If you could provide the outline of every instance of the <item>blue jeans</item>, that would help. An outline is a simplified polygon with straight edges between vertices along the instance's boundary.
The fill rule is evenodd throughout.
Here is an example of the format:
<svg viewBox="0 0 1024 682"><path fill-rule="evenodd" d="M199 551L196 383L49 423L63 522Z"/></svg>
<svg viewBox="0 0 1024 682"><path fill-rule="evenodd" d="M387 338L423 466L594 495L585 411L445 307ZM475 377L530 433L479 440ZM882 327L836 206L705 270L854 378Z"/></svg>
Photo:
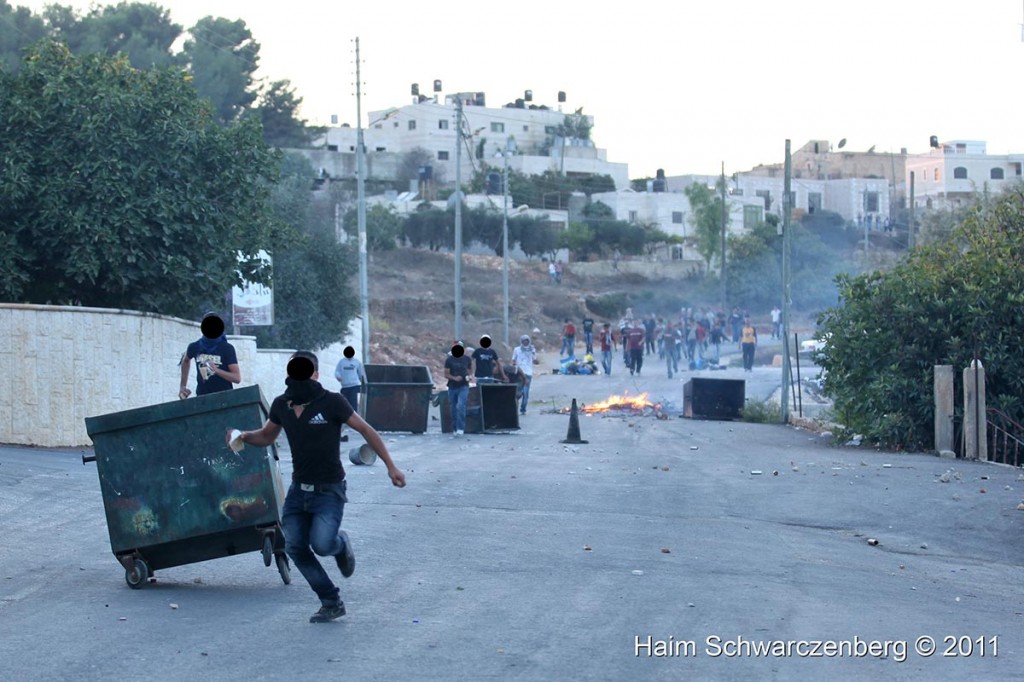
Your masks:
<svg viewBox="0 0 1024 682"><path fill-rule="evenodd" d="M340 392L348 401L351 406L357 414L359 411L359 395L361 386L357 385L356 386L346 387L341 389Z"/></svg>
<svg viewBox="0 0 1024 682"><path fill-rule="evenodd" d="M344 542L338 533L347 499L346 495L347 483L343 481L336 484L318 487L318 491L302 491L297 483L293 482L289 489L283 506L281 523L286 542L285 550L324 606L335 606L340 602L339 591L315 556L337 556L344 550Z"/></svg>
<svg viewBox="0 0 1024 682"><path fill-rule="evenodd" d="M586 349L586 353L591 354L593 353L593 332L584 332L585 345Z"/></svg>
<svg viewBox="0 0 1024 682"><path fill-rule="evenodd" d="M560 355L572 355L574 352L574 335L563 335L563 341L560 353Z"/></svg>
<svg viewBox="0 0 1024 682"><path fill-rule="evenodd" d="M468 400L469 389L469 385L460 385L462 386L448 388L448 396L453 425L452 424L453 431L464 431L465 427L466 408Z"/></svg>
<svg viewBox="0 0 1024 682"><path fill-rule="evenodd" d="M602 351L602 365L605 375L611 375L612 357L612 350Z"/></svg>
<svg viewBox="0 0 1024 682"><path fill-rule="evenodd" d="M525 415L528 403L530 385L532 381L532 375L523 374L523 378L522 393L520 407L520 413Z"/></svg>

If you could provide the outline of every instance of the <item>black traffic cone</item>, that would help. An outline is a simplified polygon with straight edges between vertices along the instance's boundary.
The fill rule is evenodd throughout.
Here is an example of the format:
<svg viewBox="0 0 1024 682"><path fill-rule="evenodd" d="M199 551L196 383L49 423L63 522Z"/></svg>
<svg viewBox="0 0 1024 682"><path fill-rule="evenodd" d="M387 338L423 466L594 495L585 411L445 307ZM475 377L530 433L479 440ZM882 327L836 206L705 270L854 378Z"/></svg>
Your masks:
<svg viewBox="0 0 1024 682"><path fill-rule="evenodd" d="M566 444L586 444L589 442L581 439L577 401L574 397L571 406L570 419L566 439L559 442Z"/></svg>

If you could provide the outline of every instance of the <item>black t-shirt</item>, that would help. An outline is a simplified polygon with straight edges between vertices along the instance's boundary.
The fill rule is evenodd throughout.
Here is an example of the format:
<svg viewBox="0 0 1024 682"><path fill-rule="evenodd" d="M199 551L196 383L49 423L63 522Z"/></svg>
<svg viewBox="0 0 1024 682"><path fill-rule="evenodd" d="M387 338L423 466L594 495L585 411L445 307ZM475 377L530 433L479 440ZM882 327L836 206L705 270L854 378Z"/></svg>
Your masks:
<svg viewBox="0 0 1024 682"><path fill-rule="evenodd" d="M338 393L325 391L322 395L309 403L298 418L283 395L276 398L271 405L269 419L272 423L282 426L287 436L293 459L293 471L292 480L297 483L320 484L338 483L346 478L340 456L340 435L342 426L354 413L347 400Z"/></svg>
<svg viewBox="0 0 1024 682"><path fill-rule="evenodd" d="M492 348L478 348L473 352L472 357L476 364L475 369L475 377L493 377L496 363L499 357L496 351Z"/></svg>
<svg viewBox="0 0 1024 682"><path fill-rule="evenodd" d="M227 370L229 366L238 364L236 351L233 346L222 337L214 343L204 339L190 343L187 348L186 355L197 364L197 381L196 396L204 395L233 389L232 383L216 374L209 373L205 366L208 361L212 361L220 368Z"/></svg>
<svg viewBox="0 0 1024 682"><path fill-rule="evenodd" d="M584 333L592 333L593 328L594 324L594 320L590 318L584 318L582 321L582 325Z"/></svg>
<svg viewBox="0 0 1024 682"><path fill-rule="evenodd" d="M468 377L471 361L469 356L463 355L457 358L451 355L447 356L444 366L451 375L465 378ZM455 382L448 380L447 384L448 388L456 388L469 385L466 381Z"/></svg>

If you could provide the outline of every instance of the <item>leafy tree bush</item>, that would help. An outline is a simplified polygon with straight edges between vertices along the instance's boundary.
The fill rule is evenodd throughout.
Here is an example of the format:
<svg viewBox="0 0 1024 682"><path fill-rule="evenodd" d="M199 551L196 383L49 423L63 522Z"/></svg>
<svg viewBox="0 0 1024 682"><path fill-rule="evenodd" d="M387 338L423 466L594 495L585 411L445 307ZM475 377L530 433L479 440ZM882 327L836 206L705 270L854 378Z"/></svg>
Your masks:
<svg viewBox="0 0 1024 682"><path fill-rule="evenodd" d="M366 225L367 247L368 251L388 251L396 248L403 232L403 219L399 216L389 206L378 204L366 208ZM344 229L350 237L358 237L358 217L356 208L352 208L344 214Z"/></svg>
<svg viewBox="0 0 1024 682"><path fill-rule="evenodd" d="M716 254L721 258L722 204L722 199L719 193L700 183L694 183L684 189L692 210L691 221L693 225L697 242L696 246L698 253L705 259L706 267L710 270L712 260ZM719 180L719 189L723 181Z"/></svg>
<svg viewBox="0 0 1024 682"><path fill-rule="evenodd" d="M933 447L933 365L953 365L957 395L961 395L960 371L972 361L975 346L987 371L987 404L1002 409L1019 421L1024 414L1024 336L1019 332L1024 326L1024 193L1019 186L996 202L992 209L977 205L953 231L951 239L918 248L890 272L838 277L841 303L819 315L819 333L829 340L820 362L825 370L824 392L834 399L836 414L845 426L887 446L913 449Z"/></svg>
<svg viewBox="0 0 1024 682"><path fill-rule="evenodd" d="M174 69L136 71L124 57L74 56L64 45L46 41L35 46L16 75L0 73L0 138L4 167L0 177L0 227L6 263L0 274L0 293L6 300L129 308L192 317L196 302L220 297L239 279L237 253L250 256L240 268L249 280L265 281L267 273L257 273L256 253L284 235L269 208L270 191L278 173L278 156L266 146L256 122L223 127L214 122L209 105L198 97L187 76Z"/></svg>
<svg viewBox="0 0 1024 682"><path fill-rule="evenodd" d="M358 268L355 249L338 243L335 237L333 217L316 211L312 201L310 187L316 171L302 155L289 153L284 155L280 180L273 189L272 205L275 216L298 236L295 240L275 245L273 253L274 325L267 327L245 327L239 332L255 335L260 346L266 348L322 348L342 339L347 332L348 322L357 312L358 298L352 290L352 282Z"/></svg>

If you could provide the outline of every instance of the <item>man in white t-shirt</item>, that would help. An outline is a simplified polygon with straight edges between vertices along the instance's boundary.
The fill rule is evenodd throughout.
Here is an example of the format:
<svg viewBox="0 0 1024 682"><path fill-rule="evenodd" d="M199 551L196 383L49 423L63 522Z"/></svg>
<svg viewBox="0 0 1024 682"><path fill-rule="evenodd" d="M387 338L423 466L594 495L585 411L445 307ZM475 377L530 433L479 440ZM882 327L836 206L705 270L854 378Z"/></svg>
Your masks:
<svg viewBox="0 0 1024 682"><path fill-rule="evenodd" d="M520 338L520 345L515 348L512 355L512 365L513 373L521 373L523 378L522 393L520 408L520 413L525 416L529 397L529 389L532 381L533 367L536 357L536 349L532 346L529 335L522 335Z"/></svg>

